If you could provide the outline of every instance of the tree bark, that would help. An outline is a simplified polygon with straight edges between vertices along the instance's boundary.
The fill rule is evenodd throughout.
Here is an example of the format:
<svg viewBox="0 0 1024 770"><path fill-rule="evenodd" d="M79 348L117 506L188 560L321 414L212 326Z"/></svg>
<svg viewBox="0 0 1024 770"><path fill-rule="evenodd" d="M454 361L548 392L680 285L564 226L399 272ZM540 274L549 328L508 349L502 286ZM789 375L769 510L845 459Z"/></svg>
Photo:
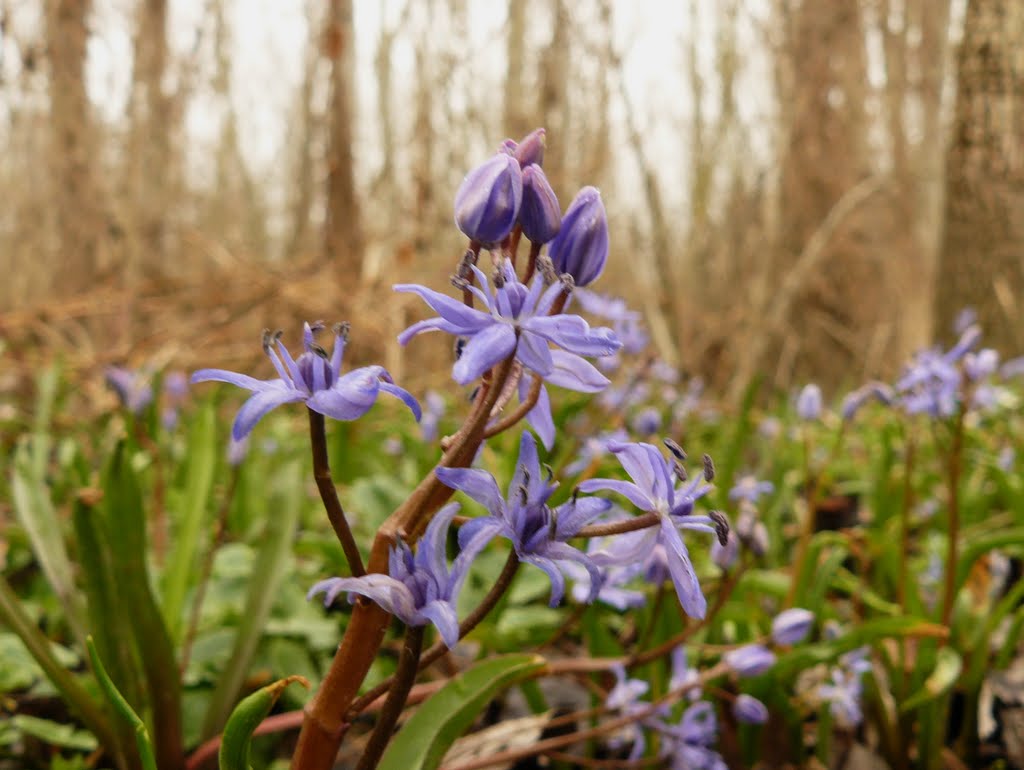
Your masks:
<svg viewBox="0 0 1024 770"><path fill-rule="evenodd" d="M1014 0L971 0L967 6L963 38L957 54L958 86L952 138L947 154L945 228L940 259L936 311L939 336L949 336L957 313L966 306L974 307L985 333L985 342L1007 354L1019 352L1024 344L1024 146L1024 60L1019 53L1024 47L1024 7Z"/></svg>
<svg viewBox="0 0 1024 770"><path fill-rule="evenodd" d="M353 148L355 115L354 92L355 68L355 49L352 0L330 0L325 29L324 51L331 64L330 105L327 168L327 190L324 253L325 258L333 262L337 273L346 280L351 280L360 274L364 249L360 204L355 185L354 158Z"/></svg>

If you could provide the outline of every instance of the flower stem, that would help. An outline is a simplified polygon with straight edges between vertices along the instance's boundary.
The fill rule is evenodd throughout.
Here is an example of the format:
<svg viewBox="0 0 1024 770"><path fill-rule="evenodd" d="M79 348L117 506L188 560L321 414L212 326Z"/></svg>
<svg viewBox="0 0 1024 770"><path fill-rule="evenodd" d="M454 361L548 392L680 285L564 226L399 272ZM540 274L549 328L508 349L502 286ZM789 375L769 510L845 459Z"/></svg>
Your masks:
<svg viewBox="0 0 1024 770"><path fill-rule="evenodd" d="M356 766L356 770L375 770L391 736L417 675L424 634L425 626L409 626L407 628L393 683L374 729L364 752Z"/></svg>
<svg viewBox="0 0 1024 770"><path fill-rule="evenodd" d="M485 438L490 438L499 434L512 427L530 412L538 401L543 381L541 377L534 375L527 397L510 413L487 429L485 433Z"/></svg>
<svg viewBox="0 0 1024 770"><path fill-rule="evenodd" d="M962 466L965 408L961 406L956 416L953 431L953 440L948 459L948 547L945 574L945 585L941 621L943 625L949 626L955 600L958 553L958 543L960 522L959 509L959 489Z"/></svg>
<svg viewBox="0 0 1024 770"><path fill-rule="evenodd" d="M641 515L622 521L613 522L605 524L591 525L583 528L575 535L579 537L603 537L635 531L657 525L660 521L660 514L653 512L648 512Z"/></svg>
<svg viewBox="0 0 1024 770"><path fill-rule="evenodd" d="M331 474L326 438L325 416L308 408L311 443L315 481L332 527L343 549L351 574L357 578L366 573L359 550L340 501Z"/></svg>

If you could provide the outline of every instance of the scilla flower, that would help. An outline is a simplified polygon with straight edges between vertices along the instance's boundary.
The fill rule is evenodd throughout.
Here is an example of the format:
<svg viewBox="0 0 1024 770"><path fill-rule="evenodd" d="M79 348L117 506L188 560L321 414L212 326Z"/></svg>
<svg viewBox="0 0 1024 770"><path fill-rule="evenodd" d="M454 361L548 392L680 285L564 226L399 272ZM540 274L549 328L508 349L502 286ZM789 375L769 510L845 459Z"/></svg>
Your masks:
<svg viewBox="0 0 1024 770"><path fill-rule="evenodd" d="M682 451L672 443L676 463L669 462L657 448L647 443L623 444L616 443L609 446L631 478L632 482L604 479L585 480L579 487L583 493L606 489L623 495L642 511L659 514L660 526L648 528L632 538L619 536L603 551L595 555L600 564L622 564L646 557L659 542L664 545L668 570L683 608L691 617L703 618L706 612L706 603L680 530L696 530L715 534L724 544L729 529L721 517L693 515L694 503L713 489L704 481L711 476L709 457L706 463L708 470L705 476L676 485L677 478L682 475L681 465Z"/></svg>
<svg viewBox="0 0 1024 770"><path fill-rule="evenodd" d="M593 283L603 272L609 252L609 239L606 213L598 189L588 186L580 190L563 217L560 228L549 245L549 254L558 272L571 274L577 285L582 287Z"/></svg>
<svg viewBox="0 0 1024 770"><path fill-rule="evenodd" d="M455 200L455 221L460 230L472 240L487 246L500 242L510 233L517 220L522 200L522 172L518 160L504 153L499 153L473 170L466 176L457 192Z"/></svg>
<svg viewBox="0 0 1024 770"><path fill-rule="evenodd" d="M485 310L469 307L461 301L419 285L401 284L394 287L396 291L414 293L421 297L440 316L415 323L399 335L398 340L403 346L417 334L437 330L469 338L453 369L453 377L461 386L472 382L513 353L523 366L549 383L581 392L598 392L608 384L608 380L581 356L607 356L618 350L621 344L611 330L603 327L593 329L579 316L562 313L549 315L557 297L572 286L556 281L546 288L540 271L529 288L518 280L510 263L506 259L500 268L498 285L492 291L487 277L474 264L471 268L479 286L465 286L483 305Z"/></svg>
<svg viewBox="0 0 1024 770"><path fill-rule="evenodd" d="M490 515L473 519L462 525L459 534L459 544L469 559L475 556L495 537L501 536L511 540L520 559L541 569L547 574L552 583L551 606L558 605L564 593L565 583L562 566L567 562L577 563L588 571L591 582L589 601L593 601L601 587L601 572L587 555L567 543L580 529L610 508L610 502L595 498L575 498L552 510L546 503L557 487L540 467L535 440L530 433L524 432L521 439L519 459L506 499L502 495L493 476L480 469L439 467L434 471L441 482L454 489L460 490L488 509Z"/></svg>
<svg viewBox="0 0 1024 770"><path fill-rule="evenodd" d="M347 325L335 326L334 348L330 357L315 341L315 333L324 327L319 323L311 326L307 322L304 326L303 340L305 352L295 361L278 336L264 332L263 348L280 376L270 380L259 380L244 374L218 369L201 369L192 375L191 382L222 381L252 391L253 395L240 408L233 425L232 436L237 442L249 434L257 422L273 409L287 403L304 402L309 409L335 419L344 421L357 419L367 412L382 391L398 397L413 413L418 421L421 414L417 401L405 390L395 385L387 371L381 366L361 367L341 376L340 370L347 337Z"/></svg>
<svg viewBox="0 0 1024 770"><path fill-rule="evenodd" d="M324 604L330 606L341 592L365 596L410 626L421 626L430 623L436 626L445 644L451 649L459 640L459 626L455 608L457 596L471 559L460 554L449 573L445 553L448 528L459 507L455 502L441 509L431 521L418 544L415 555L401 539L391 550L388 575L368 574L358 578L331 578L313 585L306 598L324 592Z"/></svg>

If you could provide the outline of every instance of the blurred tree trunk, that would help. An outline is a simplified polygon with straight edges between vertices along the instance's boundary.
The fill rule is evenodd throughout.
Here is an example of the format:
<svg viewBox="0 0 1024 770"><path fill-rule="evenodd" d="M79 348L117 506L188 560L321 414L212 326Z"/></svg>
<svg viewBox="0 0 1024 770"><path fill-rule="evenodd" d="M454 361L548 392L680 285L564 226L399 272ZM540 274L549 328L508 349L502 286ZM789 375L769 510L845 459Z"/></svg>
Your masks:
<svg viewBox="0 0 1024 770"><path fill-rule="evenodd" d="M131 118L130 193L134 216L133 227L138 233L137 243L139 262L161 267L166 254L166 216L172 208L170 175L175 166L171 159L172 103L162 88L168 57L166 0L143 0L139 6L134 52L133 82L130 109Z"/></svg>
<svg viewBox="0 0 1024 770"><path fill-rule="evenodd" d="M308 37L304 61L303 78L296 96L296 107L294 112L298 117L297 124L290 128L295 132L290 145L294 148L290 210L290 233L285 243L283 257L288 260L298 257L306 249L311 212L315 196L314 181L314 155L317 145L317 117L314 113L313 102L319 56L317 49L317 37L312 31L316 22L312 9L307 6L307 20L311 31Z"/></svg>
<svg viewBox="0 0 1024 770"><path fill-rule="evenodd" d="M957 55L958 88L952 138L947 155L945 229L940 259L936 312L939 335L949 335L956 314L966 306L974 306L984 329L986 343L1003 349L1004 353L1019 352L1024 340L1024 138L1024 8L1017 0L969 0L967 7L963 38Z"/></svg>
<svg viewBox="0 0 1024 770"><path fill-rule="evenodd" d="M733 382L732 395L737 398L755 373L771 361L774 384L784 386L794 378L840 376L859 355L863 340L856 339L857 314L869 311L871 289L876 285L864 270L864 238L852 237L847 219L854 213L848 199L837 207L871 172L867 149L867 72L861 3L838 0L796 3L789 0L778 0L776 7L780 43L775 56L778 103L778 154L780 167L772 242L759 277L766 285L757 292L767 304L750 315L758 329L749 348L738 352L738 373ZM803 272L803 283L786 291L788 307L778 308L781 288L792 268L814 256L814 267ZM783 310L778 328L765 328L764 316ZM852 197L858 207L864 199L860 190ZM829 215L840 210L843 221Z"/></svg>
<svg viewBox="0 0 1024 770"><path fill-rule="evenodd" d="M526 18L528 7L528 0L508 0L507 7L506 39L507 69L504 96L503 132L517 141L532 129L525 97Z"/></svg>
<svg viewBox="0 0 1024 770"><path fill-rule="evenodd" d="M106 267L104 248L108 225L99 180L97 138L85 81L89 18L92 8L90 0L50 0L46 9L46 31L51 70L49 84L51 127L49 158L53 176L52 201L55 211L60 254L54 262L54 283L58 293L79 290L96 281L98 271Z"/></svg>
<svg viewBox="0 0 1024 770"><path fill-rule="evenodd" d="M327 188L324 251L326 259L332 261L339 275L349 281L360 274L364 248L360 206L355 186L354 159L353 149L355 116L354 95L355 67L355 48L352 0L330 0L325 29L324 51L331 64L330 91L330 110L328 123Z"/></svg>
<svg viewBox="0 0 1024 770"><path fill-rule="evenodd" d="M568 116L568 87L571 59L570 31L572 24L566 0L550 0L552 20L552 38L541 56L539 123L547 128L547 142L544 162L545 172L555 192L564 196L567 188L566 167L569 123Z"/></svg>
<svg viewBox="0 0 1024 770"><path fill-rule="evenodd" d="M413 208L416 227L412 236L415 253L424 254L428 252L434 232L434 215L436 203L435 174L434 174L436 142L433 113L434 101L436 94L436 42L431 35L420 35L415 50L417 76L414 97L415 122L412 146ZM433 2L422 3L421 9L426 15L421 21L425 29L433 29L439 11Z"/></svg>

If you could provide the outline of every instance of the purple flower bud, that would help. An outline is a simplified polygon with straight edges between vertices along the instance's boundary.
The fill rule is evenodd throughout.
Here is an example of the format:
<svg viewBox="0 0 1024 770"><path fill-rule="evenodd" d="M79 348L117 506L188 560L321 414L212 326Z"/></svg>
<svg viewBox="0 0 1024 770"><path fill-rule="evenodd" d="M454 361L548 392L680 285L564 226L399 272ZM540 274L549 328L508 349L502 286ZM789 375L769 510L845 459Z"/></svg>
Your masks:
<svg viewBox="0 0 1024 770"><path fill-rule="evenodd" d="M733 714L739 722L747 724L754 724L758 725L767 722L769 715L767 707L758 699L746 694L739 694L733 704Z"/></svg>
<svg viewBox="0 0 1024 770"><path fill-rule="evenodd" d="M519 220L524 235L532 242L538 244L548 243L558 233L561 223L561 212L558 201L540 165L529 165L522 171L523 192Z"/></svg>
<svg viewBox="0 0 1024 770"><path fill-rule="evenodd" d="M510 156L514 156L518 145L515 141L510 138L505 138L498 149L498 153L506 154Z"/></svg>
<svg viewBox="0 0 1024 770"><path fill-rule="evenodd" d="M710 555L712 562L722 569L727 570L731 568L738 558L739 548L739 539L735 531L730 530L726 543L724 546L717 540L714 541L711 548Z"/></svg>
<svg viewBox="0 0 1024 770"><path fill-rule="evenodd" d="M462 182L455 199L455 221L460 230L472 240L487 246L498 243L510 233L517 219L522 201L522 173L516 160L507 154L502 153L494 156L470 172Z"/></svg>
<svg viewBox="0 0 1024 770"><path fill-rule="evenodd" d="M549 245L549 254L558 272L571 274L577 286L586 286L598 278L604 269L609 250L607 216L597 188L588 186L580 190L563 217L561 228Z"/></svg>
<svg viewBox="0 0 1024 770"><path fill-rule="evenodd" d="M769 670L775 664L776 656L768 648L759 644L751 644L727 652L723 657L724 662L738 674L743 677L757 676Z"/></svg>
<svg viewBox="0 0 1024 770"><path fill-rule="evenodd" d="M631 423L634 432L642 437L648 437L658 432L662 426L662 420L660 411L653 407L648 407L641 410L633 419Z"/></svg>
<svg viewBox="0 0 1024 770"><path fill-rule="evenodd" d="M819 419L822 409L822 393L820 387L813 383L805 386L801 391L797 399L796 410L800 419L807 421L813 421Z"/></svg>
<svg viewBox="0 0 1024 770"><path fill-rule="evenodd" d="M520 141L513 151L514 156L524 170L531 165L542 166L545 146L546 133L544 128L537 128Z"/></svg>
<svg viewBox="0 0 1024 770"><path fill-rule="evenodd" d="M784 611L774 618L772 625L772 637L775 643L781 645L791 645L801 642L808 634L813 624L815 617L811 611L800 608L792 608Z"/></svg>

